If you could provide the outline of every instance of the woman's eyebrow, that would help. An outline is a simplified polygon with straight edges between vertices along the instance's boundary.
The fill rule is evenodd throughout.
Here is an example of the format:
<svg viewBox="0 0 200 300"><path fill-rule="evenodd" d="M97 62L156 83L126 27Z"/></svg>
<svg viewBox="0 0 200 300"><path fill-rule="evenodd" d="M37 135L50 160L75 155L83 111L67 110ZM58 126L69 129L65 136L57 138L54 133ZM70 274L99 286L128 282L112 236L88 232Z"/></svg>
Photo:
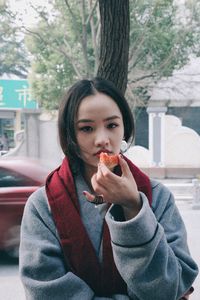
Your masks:
<svg viewBox="0 0 200 300"><path fill-rule="evenodd" d="M117 115L112 115L114 116L111 116L107 118L104 119L104 121L107 121L115 119L121 119L121 117Z"/></svg>
<svg viewBox="0 0 200 300"><path fill-rule="evenodd" d="M77 124L82 123L94 123L95 121L96 120L88 119L81 119L77 121ZM116 115L112 115L114 116L110 116L104 119L103 121L109 121L115 119L121 119L121 117Z"/></svg>
<svg viewBox="0 0 200 300"><path fill-rule="evenodd" d="M82 123L93 123L96 121L89 119L81 119L77 121L77 124Z"/></svg>

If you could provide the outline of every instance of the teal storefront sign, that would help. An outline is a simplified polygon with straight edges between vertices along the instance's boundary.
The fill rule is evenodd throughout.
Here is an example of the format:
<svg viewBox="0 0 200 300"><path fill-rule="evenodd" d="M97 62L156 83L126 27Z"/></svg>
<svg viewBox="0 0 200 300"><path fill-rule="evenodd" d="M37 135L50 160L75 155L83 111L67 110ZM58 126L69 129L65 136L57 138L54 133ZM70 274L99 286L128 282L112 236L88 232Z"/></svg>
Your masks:
<svg viewBox="0 0 200 300"><path fill-rule="evenodd" d="M0 109L3 108L19 108L36 109L38 108L38 104L33 98L32 100L31 92L29 84L27 80L18 80L0 79Z"/></svg>

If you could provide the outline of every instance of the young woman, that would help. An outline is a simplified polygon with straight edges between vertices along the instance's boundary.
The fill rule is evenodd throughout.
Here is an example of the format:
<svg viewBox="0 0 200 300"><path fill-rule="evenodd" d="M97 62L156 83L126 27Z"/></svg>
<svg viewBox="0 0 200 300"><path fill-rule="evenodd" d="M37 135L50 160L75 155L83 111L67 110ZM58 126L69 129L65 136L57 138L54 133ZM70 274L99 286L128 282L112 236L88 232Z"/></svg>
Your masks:
<svg viewBox="0 0 200 300"><path fill-rule="evenodd" d="M61 146L65 156L61 166L51 173L46 180L46 185L31 195L26 205L21 228L20 263L20 273L27 299L39 300L44 299L60 300L69 299L97 300L101 299L138 300L176 300L193 292L191 286L198 273L197 266L190 255L187 244L185 227L174 201L173 196L168 189L158 182L151 180L127 159L121 152L120 148L123 141L130 142L134 139L134 124L132 115L124 96L109 82L98 77L93 80L81 80L71 87L64 97L59 110L58 127ZM102 152L111 155L118 155L119 164L112 170L98 160Z"/></svg>

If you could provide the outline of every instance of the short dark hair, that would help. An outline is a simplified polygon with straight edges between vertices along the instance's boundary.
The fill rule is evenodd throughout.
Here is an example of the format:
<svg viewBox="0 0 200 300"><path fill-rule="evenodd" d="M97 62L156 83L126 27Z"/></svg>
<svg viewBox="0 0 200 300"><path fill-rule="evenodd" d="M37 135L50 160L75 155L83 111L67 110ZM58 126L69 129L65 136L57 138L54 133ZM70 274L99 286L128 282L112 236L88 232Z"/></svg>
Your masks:
<svg viewBox="0 0 200 300"><path fill-rule="evenodd" d="M121 112L123 118L124 130L124 138L128 143L133 141L135 132L133 115L125 98L121 92L115 87L113 83L100 77L96 77L91 80L84 79L79 81L72 86L64 95L59 108L58 121L58 128L60 144L64 154L68 157L70 161L76 161L80 158L79 153L79 149L77 143L75 131L75 120L78 110L80 104L83 99L88 96L97 94L98 92L106 95L112 98L119 108Z"/></svg>

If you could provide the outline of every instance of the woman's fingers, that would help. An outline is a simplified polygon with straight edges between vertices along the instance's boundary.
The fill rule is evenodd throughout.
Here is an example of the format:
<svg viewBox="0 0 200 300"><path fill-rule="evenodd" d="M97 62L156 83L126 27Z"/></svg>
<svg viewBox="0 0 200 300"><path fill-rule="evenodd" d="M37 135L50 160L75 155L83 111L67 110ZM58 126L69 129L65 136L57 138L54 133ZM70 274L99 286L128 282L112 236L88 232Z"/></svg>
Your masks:
<svg viewBox="0 0 200 300"><path fill-rule="evenodd" d="M116 176L113 172L109 170L105 164L101 163L100 163L98 167L98 171L97 174L98 174L97 178L99 179L103 178L102 177L103 174L103 177L109 179L113 180L117 177ZM126 177L132 176L132 175L130 171L129 167L127 163L123 158L121 155L118 155L119 160L119 164L121 168L122 171L122 175Z"/></svg>
<svg viewBox="0 0 200 300"><path fill-rule="evenodd" d="M94 177L96 181L100 181L102 177L103 173L102 172L101 165L99 162L97 172Z"/></svg>
<svg viewBox="0 0 200 300"><path fill-rule="evenodd" d="M127 163L119 154L119 164L121 168L122 172L122 176L121 177L115 174L107 168L106 164L100 163L98 166L97 174L96 172L92 177L91 180L92 187L94 191L94 196L87 192L86 197L89 201L94 203L97 202L102 201L101 197L95 199L95 195L99 195L104 197L105 202L121 204L122 205L132 205L133 207L133 202L137 200L139 195L136 183L134 179Z"/></svg>
<svg viewBox="0 0 200 300"><path fill-rule="evenodd" d="M104 199L103 195L93 195L86 191L83 191L83 193L87 200L92 203L96 205L98 205L104 203Z"/></svg>
<svg viewBox="0 0 200 300"><path fill-rule="evenodd" d="M101 170L98 169L98 172L93 175L91 179L91 184L93 189L96 194L101 194L105 191L106 187L106 184L102 178L103 174L102 176Z"/></svg>
<svg viewBox="0 0 200 300"><path fill-rule="evenodd" d="M120 154L119 156L119 162L121 169L122 173L122 177L123 176L127 177L132 176L132 175L130 171L129 167L127 163Z"/></svg>
<svg viewBox="0 0 200 300"><path fill-rule="evenodd" d="M87 191L83 191L83 194L89 202L92 202L94 199L96 197Z"/></svg>

